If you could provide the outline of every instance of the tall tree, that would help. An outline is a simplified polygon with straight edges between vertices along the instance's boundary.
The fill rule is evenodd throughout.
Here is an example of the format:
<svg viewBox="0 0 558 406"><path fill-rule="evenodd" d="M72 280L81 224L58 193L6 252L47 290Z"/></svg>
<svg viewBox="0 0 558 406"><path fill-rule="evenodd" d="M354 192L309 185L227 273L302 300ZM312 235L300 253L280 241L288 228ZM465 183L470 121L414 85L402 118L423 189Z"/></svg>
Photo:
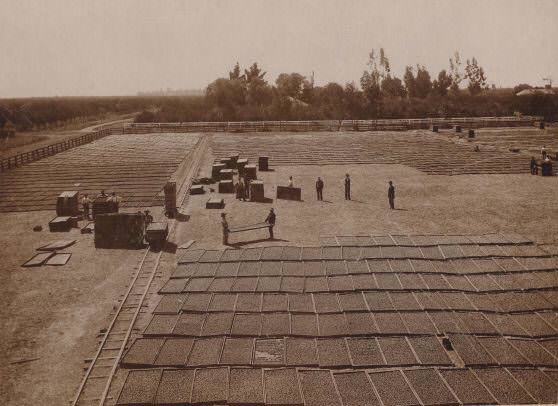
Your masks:
<svg viewBox="0 0 558 406"><path fill-rule="evenodd" d="M450 88L455 95L459 92L459 86L463 78L462 67L462 63L461 58L457 50L454 54L453 58L450 57L449 61L450 65L450 70L449 74L451 78L452 82Z"/></svg>
<svg viewBox="0 0 558 406"><path fill-rule="evenodd" d="M426 98L432 90L432 85L431 78L429 73L424 66L417 65L417 71L415 81L415 87L416 97L421 98Z"/></svg>
<svg viewBox="0 0 558 406"><path fill-rule="evenodd" d="M412 98L417 96L416 95L416 82L412 66L406 66L404 75L403 79L408 97Z"/></svg>
<svg viewBox="0 0 558 406"><path fill-rule="evenodd" d="M241 70L238 62L236 62L235 66L234 66L232 71L229 72L229 79L232 80L236 80L241 79Z"/></svg>
<svg viewBox="0 0 558 406"><path fill-rule="evenodd" d="M448 94L448 90L452 84L452 80L451 76L447 73L445 69L441 71L440 71L437 78L438 79L433 82L433 89L437 94L441 96L445 96Z"/></svg>
<svg viewBox="0 0 558 406"><path fill-rule="evenodd" d="M398 97L403 97L406 95L406 91L402 81L398 78L394 76L394 78L389 75L382 80L381 85L382 94L387 96Z"/></svg>
<svg viewBox="0 0 558 406"><path fill-rule="evenodd" d="M365 70L360 80L361 87L366 98L371 106L376 104L381 98L381 90L380 73L378 69L375 55L373 49L369 54L369 60L367 64L369 70Z"/></svg>
<svg viewBox="0 0 558 406"><path fill-rule="evenodd" d="M276 80L276 85L279 95L284 96L289 96L296 99L301 99L304 85L305 81L305 77L298 73L281 73Z"/></svg>
<svg viewBox="0 0 558 406"><path fill-rule="evenodd" d="M474 56L471 60L466 60L465 76L468 80L468 89L471 95L475 95L481 92L482 90L487 88L487 80L484 71L482 67L478 65L478 62Z"/></svg>
<svg viewBox="0 0 558 406"><path fill-rule="evenodd" d="M346 117L352 119L360 118L362 114L365 102L363 94L358 88L354 82L350 82L345 85L343 100L343 103Z"/></svg>

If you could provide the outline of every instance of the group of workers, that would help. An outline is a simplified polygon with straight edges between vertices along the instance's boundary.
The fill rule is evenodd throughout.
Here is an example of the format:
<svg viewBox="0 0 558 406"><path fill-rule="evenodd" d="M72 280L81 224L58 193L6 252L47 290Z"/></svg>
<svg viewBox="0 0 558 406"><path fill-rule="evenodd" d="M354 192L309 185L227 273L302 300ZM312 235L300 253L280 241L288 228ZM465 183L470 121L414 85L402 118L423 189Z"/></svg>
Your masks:
<svg viewBox="0 0 558 406"><path fill-rule="evenodd" d="M388 183L388 199L390 208L393 209L395 208L395 187L390 179ZM344 192L345 200L351 200L351 179L349 174L346 174L344 180ZM323 195L324 183L320 176L318 177L315 184L317 196L317 201L323 201ZM292 175L289 179L289 184L292 188Z"/></svg>
<svg viewBox="0 0 558 406"><path fill-rule="evenodd" d="M110 196L106 194L104 190L101 190L100 194L97 197L97 199L105 199L109 204L111 208L111 212L118 212L119 208L122 198L114 192L112 192ZM82 206L84 219L90 220L90 217L92 201L88 194L84 194L81 200L81 204Z"/></svg>

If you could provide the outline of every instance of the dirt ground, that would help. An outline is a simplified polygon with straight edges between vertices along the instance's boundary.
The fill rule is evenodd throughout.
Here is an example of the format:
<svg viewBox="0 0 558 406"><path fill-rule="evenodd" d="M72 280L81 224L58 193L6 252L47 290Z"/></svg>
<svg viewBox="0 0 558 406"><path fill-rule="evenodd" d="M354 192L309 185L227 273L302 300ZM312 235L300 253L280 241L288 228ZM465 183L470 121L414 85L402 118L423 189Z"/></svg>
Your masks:
<svg viewBox="0 0 558 406"><path fill-rule="evenodd" d="M0 251L2 259L0 267L0 317L3 327L0 333L0 397L2 405L34 405L38 404L57 405L66 404L72 398L81 379L85 359L92 356L97 344L97 335L101 329L107 327L109 314L126 287L142 251L124 250L94 250L92 234L80 234L79 229L74 229L68 233L49 233L47 223L52 217L52 212L14 213L0 215L2 230L0 237ZM35 268L23 268L19 266L35 253L37 247L61 239L76 239L76 244L63 250L73 254L68 263L63 267L47 266ZM32 227L38 224L43 226L43 232L33 232Z"/></svg>
<svg viewBox="0 0 558 406"><path fill-rule="evenodd" d="M231 248L273 244L318 245L320 235L367 234L419 234L452 233L459 234L514 231L541 243L558 244L557 177L547 178L525 175L484 175L432 176L403 165L374 164L370 165L292 166L274 167L271 160L272 171L258 174L265 183L265 196L274 199L272 203L238 202L231 193L224 196L231 226L262 222L272 206L277 212L276 240L268 241L266 229L231 235ZM2 330L0 334L0 403L8 405L65 404L71 399L82 377L84 362L96 349L99 331L108 325L110 313L123 293L141 256L141 251L111 250L94 250L92 235L81 235L77 229L68 234L49 233L45 226L54 214L43 211L39 212L0 214L2 229L0 236L0 290ZM178 223L174 243L180 245L191 239L196 240L194 247L221 248L220 210L205 210L205 203L212 193L203 195L192 196L182 211L190 216L188 221ZM65 251L73 253L70 262L63 267L20 268L21 264L33 255L37 246L68 237L78 242ZM276 185L286 185L289 176L293 176L295 186L302 187L302 202L275 200ZM392 179L396 187L396 211L389 210L387 199L387 181ZM352 177L352 201L345 201L343 195L343 178L347 172ZM325 181L324 202L316 202L314 183L318 175ZM167 255L163 263L165 275L172 269L173 255ZM213 158L209 150L204 160L205 171L210 167ZM42 224L45 230L41 232L31 231L35 224Z"/></svg>
<svg viewBox="0 0 558 406"><path fill-rule="evenodd" d="M274 167L274 171L257 174L265 181L265 197L275 198L275 185L287 185L289 176L293 176L295 186L302 188L302 202L281 200L270 203L237 202L232 195L210 194L224 197L230 225L244 225L263 221L270 208L274 207L277 215L276 238L281 239L280 244L318 244L320 235L390 234L425 234L448 233L462 234L501 231L514 231L541 243L558 244L558 226L552 219L558 218L558 205L557 177L547 178L528 175L482 175L432 176L402 165L311 166ZM192 196L187 210L192 219L178 230L179 240L196 239L196 247L215 247L221 244L220 211L204 209L209 194ZM230 242L244 244L267 237L267 230L257 230L232 235ZM390 210L387 199L388 180L392 180L396 188L396 210ZM352 176L352 201L344 201L343 178L347 172ZM315 181L319 175L325 181L324 202L316 202ZM255 241L261 244L270 244L265 241Z"/></svg>

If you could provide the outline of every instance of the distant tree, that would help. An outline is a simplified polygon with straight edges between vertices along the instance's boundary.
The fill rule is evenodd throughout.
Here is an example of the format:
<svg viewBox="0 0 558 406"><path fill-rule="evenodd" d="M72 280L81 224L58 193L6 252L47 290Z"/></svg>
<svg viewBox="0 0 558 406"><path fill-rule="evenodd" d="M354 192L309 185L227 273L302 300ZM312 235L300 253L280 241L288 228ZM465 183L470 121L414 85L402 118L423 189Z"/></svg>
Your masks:
<svg viewBox="0 0 558 406"><path fill-rule="evenodd" d="M415 79L415 87L416 97L421 98L426 98L430 93L432 89L432 85L431 78L429 73L424 66L417 65L417 71Z"/></svg>
<svg viewBox="0 0 558 406"><path fill-rule="evenodd" d="M414 75L413 68L412 66L406 66L404 75L403 79L405 86L406 91L408 96L411 98L416 97L416 80Z"/></svg>
<svg viewBox="0 0 558 406"><path fill-rule="evenodd" d="M233 68L233 70L229 72L229 79L232 80L236 80L241 79L241 71L238 61Z"/></svg>
<svg viewBox="0 0 558 406"><path fill-rule="evenodd" d="M357 85L353 82L350 82L345 85L343 97L343 101L345 116L352 119L359 118L362 114L365 101L364 97L363 92L358 89Z"/></svg>
<svg viewBox="0 0 558 406"><path fill-rule="evenodd" d="M459 54L457 51L454 53L454 57L449 59L450 66L450 70L449 74L451 78L452 82L450 88L455 95L459 92L459 85L463 79L462 66L462 62Z"/></svg>
<svg viewBox="0 0 558 406"><path fill-rule="evenodd" d="M250 82L258 79L263 80L265 75L266 75L266 72L262 72L262 71L258 66L257 62L254 62L250 67L248 70L244 69L244 77L247 82L250 83ZM237 66L238 68L238 62L236 67L235 65L235 70Z"/></svg>
<svg viewBox="0 0 558 406"><path fill-rule="evenodd" d="M276 80L276 87L278 92L280 96L289 96L296 99L301 99L302 94L305 81L306 81L305 77L298 73L281 73Z"/></svg>
<svg viewBox="0 0 558 406"><path fill-rule="evenodd" d="M223 108L232 108L235 106L245 104L245 98L246 90L243 81L239 79L229 80L231 79L220 78L209 84L206 90L206 96L209 102L216 106Z"/></svg>
<svg viewBox="0 0 558 406"><path fill-rule="evenodd" d="M375 105L381 98L381 78L380 73L377 66L374 50L369 53L369 60L367 64L369 70L365 70L362 75L360 80L360 84L364 94L370 106Z"/></svg>
<svg viewBox="0 0 558 406"><path fill-rule="evenodd" d="M407 93L404 86L402 80L396 77L392 77L388 74L382 81L381 86L382 94L387 96L398 97L404 97Z"/></svg>
<svg viewBox="0 0 558 406"><path fill-rule="evenodd" d="M342 119L344 107L343 108L344 91L343 87L336 83L330 82L323 87L314 89L314 103L320 106L323 113L328 118Z"/></svg>
<svg viewBox="0 0 558 406"><path fill-rule="evenodd" d="M272 90L265 79L266 72L262 72L255 61L248 70L244 70L244 75L247 97L248 104L261 106L270 104L272 99Z"/></svg>
<svg viewBox="0 0 558 406"><path fill-rule="evenodd" d="M527 84L519 84L513 88L513 93L516 94L523 90L530 89L534 88L531 85Z"/></svg>
<svg viewBox="0 0 558 406"><path fill-rule="evenodd" d="M487 88L487 79L484 72L483 68L479 66L479 65L475 57L470 60L467 59L466 63L465 72L465 76L468 80L468 89L471 95L479 94L482 90Z"/></svg>
<svg viewBox="0 0 558 406"><path fill-rule="evenodd" d="M380 75L383 80L387 77L389 77L391 72L389 60L387 57L383 48L380 48L380 57L379 61L380 69Z"/></svg>
<svg viewBox="0 0 558 406"><path fill-rule="evenodd" d="M452 79L450 75L445 71L447 70L443 70L439 72L437 80L434 81L432 86L434 91L435 92L439 95L441 96L445 96L448 94L448 90L452 84Z"/></svg>

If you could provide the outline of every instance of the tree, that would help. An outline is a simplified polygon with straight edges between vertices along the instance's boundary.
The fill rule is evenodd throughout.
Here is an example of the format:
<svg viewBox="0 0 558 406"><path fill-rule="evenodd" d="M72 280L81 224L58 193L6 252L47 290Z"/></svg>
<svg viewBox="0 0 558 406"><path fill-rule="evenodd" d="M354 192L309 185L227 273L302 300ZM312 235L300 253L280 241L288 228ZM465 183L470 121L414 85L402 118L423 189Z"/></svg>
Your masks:
<svg viewBox="0 0 558 406"><path fill-rule="evenodd" d="M233 68L233 70L229 72L229 79L232 80L236 80L241 79L241 73L240 75L241 70L238 61Z"/></svg>
<svg viewBox="0 0 558 406"><path fill-rule="evenodd" d="M331 82L323 87L315 89L315 103L319 105L327 118L343 119L343 106L344 90L342 86L336 83Z"/></svg>
<svg viewBox="0 0 558 406"><path fill-rule="evenodd" d="M406 95L406 91L400 78L388 76L383 79L381 85L382 94L387 96L398 97L403 97Z"/></svg>
<svg viewBox="0 0 558 406"><path fill-rule="evenodd" d="M231 79L220 78L209 84L206 90L206 97L211 103L219 107L230 109L238 105L243 105L245 102L245 95L246 91L243 82L239 79L229 80Z"/></svg>
<svg viewBox="0 0 558 406"><path fill-rule="evenodd" d="M266 73L261 70L255 61L248 70L244 70L244 76L247 95L247 101L249 104L262 106L263 105L267 105L271 103L272 95L272 91L264 77Z"/></svg>
<svg viewBox="0 0 558 406"><path fill-rule="evenodd" d="M381 98L381 94L380 73L377 66L376 59L374 54L374 50L372 50L369 55L369 60L367 64L369 69L364 71L362 76L360 80L361 87L365 96L368 101L370 105L375 105Z"/></svg>
<svg viewBox="0 0 558 406"><path fill-rule="evenodd" d="M447 73L445 69L441 71L440 71L438 75L438 79L433 82L433 89L437 94L441 96L445 96L448 94L448 90L452 84L452 80L451 76Z"/></svg>
<svg viewBox="0 0 558 406"><path fill-rule="evenodd" d="M463 79L463 74L461 68L462 64L460 56L457 50L454 54L454 57L449 59L450 67L450 72L449 74L451 78L452 82L450 88L454 94L458 93L460 84Z"/></svg>
<svg viewBox="0 0 558 406"><path fill-rule="evenodd" d="M408 96L411 98L416 97L416 82L412 66L406 66L404 75L403 79L405 86L406 91Z"/></svg>
<svg viewBox="0 0 558 406"><path fill-rule="evenodd" d="M284 96L289 96L296 99L300 99L302 95L305 79L305 77L298 73L281 73L276 80L276 85L279 95Z"/></svg>
<svg viewBox="0 0 558 406"><path fill-rule="evenodd" d="M353 119L361 117L363 111L363 107L365 103L363 92L359 90L354 82L350 82L345 85L343 100L344 109L346 117Z"/></svg>
<svg viewBox="0 0 558 406"><path fill-rule="evenodd" d="M487 88L487 79L484 72L483 68L479 66L477 61L475 57L470 60L466 60L465 76L468 80L468 89L471 95L475 95L479 94L482 90Z"/></svg>
<svg viewBox="0 0 558 406"><path fill-rule="evenodd" d="M417 72L415 80L415 87L416 97L421 98L426 98L432 90L432 85L431 78L429 73L424 66L417 65Z"/></svg>
<svg viewBox="0 0 558 406"><path fill-rule="evenodd" d="M245 80L249 83L252 81L259 79L263 80L263 79L266 74L266 72L262 72L262 71L258 66L257 62L254 62L250 67L248 70L244 69L244 76ZM237 65L238 67L238 62Z"/></svg>

